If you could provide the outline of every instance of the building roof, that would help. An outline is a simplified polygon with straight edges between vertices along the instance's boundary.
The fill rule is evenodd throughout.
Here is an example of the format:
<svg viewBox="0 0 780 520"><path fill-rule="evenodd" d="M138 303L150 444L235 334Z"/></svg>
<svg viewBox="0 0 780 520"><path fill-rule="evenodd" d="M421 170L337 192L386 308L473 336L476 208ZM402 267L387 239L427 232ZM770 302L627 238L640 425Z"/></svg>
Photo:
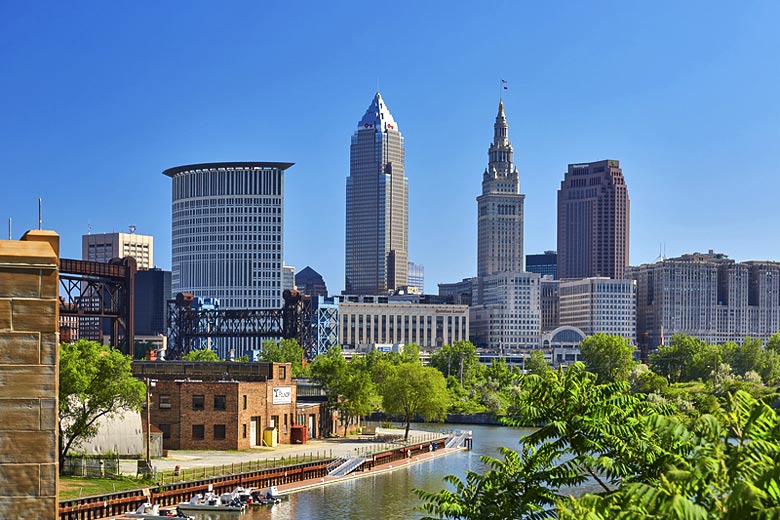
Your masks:
<svg viewBox="0 0 780 520"><path fill-rule="evenodd" d="M383 100L379 92L377 92L363 117L358 124L358 130L376 128L384 131L388 129L399 131L398 127L394 120L392 115Z"/></svg>
<svg viewBox="0 0 780 520"><path fill-rule="evenodd" d="M233 168L259 168L268 169L273 168L286 170L296 163L278 162L216 162L214 163L202 163L179 166L167 169L162 172L165 176L173 177L180 173L198 170Z"/></svg>

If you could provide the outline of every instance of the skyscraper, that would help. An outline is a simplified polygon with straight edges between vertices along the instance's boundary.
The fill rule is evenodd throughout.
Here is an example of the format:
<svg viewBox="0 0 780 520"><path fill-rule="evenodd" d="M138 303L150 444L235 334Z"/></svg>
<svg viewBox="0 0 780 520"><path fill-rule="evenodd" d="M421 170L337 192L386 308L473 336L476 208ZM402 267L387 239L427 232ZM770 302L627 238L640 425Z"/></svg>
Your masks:
<svg viewBox="0 0 780 520"><path fill-rule="evenodd" d="M282 288L284 171L291 167L293 163L253 162L224 162L189 165L171 168L162 172L172 178L172 271L171 284L173 293L187 291L201 298L219 299L222 308L280 308Z"/></svg>
<svg viewBox="0 0 780 520"><path fill-rule="evenodd" d="M604 160L586 164L570 164L558 194L558 279L573 278L598 277L623 278L629 262L629 197L622 171L617 160Z"/></svg>
<svg viewBox="0 0 780 520"><path fill-rule="evenodd" d="M350 294L362 294L371 295L386 294L398 287L407 285L408 239L408 180L405 176L404 161L404 138L378 91L352 137L350 151L350 173L347 179L346 202L345 293Z"/></svg>
<svg viewBox="0 0 780 520"><path fill-rule="evenodd" d="M518 272L523 270L523 231L524 217L523 212L525 195L520 194L519 175L513 161L513 148L508 138L508 127L502 100L500 101L494 127L494 139L488 150L489 162L483 174L482 193L477 199L478 205L478 277L507 272Z"/></svg>

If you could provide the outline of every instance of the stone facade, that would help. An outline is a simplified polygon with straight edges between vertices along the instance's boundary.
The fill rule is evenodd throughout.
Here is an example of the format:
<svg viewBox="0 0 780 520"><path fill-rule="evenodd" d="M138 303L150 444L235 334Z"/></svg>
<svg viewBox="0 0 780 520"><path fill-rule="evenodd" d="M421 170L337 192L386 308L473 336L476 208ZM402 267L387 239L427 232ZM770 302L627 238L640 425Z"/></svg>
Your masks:
<svg viewBox="0 0 780 520"><path fill-rule="evenodd" d="M58 274L59 236L54 232L37 230L26 233L20 241L0 241L0 483L0 518L57 519L57 496L58 474L57 428L58 368Z"/></svg>

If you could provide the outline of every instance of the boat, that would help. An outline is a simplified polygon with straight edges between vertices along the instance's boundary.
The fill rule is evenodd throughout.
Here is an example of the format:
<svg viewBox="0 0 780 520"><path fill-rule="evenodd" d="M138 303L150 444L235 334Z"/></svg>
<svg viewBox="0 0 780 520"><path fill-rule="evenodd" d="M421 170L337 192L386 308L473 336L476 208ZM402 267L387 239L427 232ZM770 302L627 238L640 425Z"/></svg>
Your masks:
<svg viewBox="0 0 780 520"><path fill-rule="evenodd" d="M240 512L244 510L246 506L241 501L239 497L233 493L226 493L219 496L210 491L204 495L199 493L192 497L191 501L180 503L178 507L181 511L188 512L200 512L204 511L221 512Z"/></svg>
<svg viewBox="0 0 780 520"><path fill-rule="evenodd" d="M151 503L147 502L138 507L135 511L126 513L123 519L163 520L180 519L194 520L194 518L183 513L181 511L178 507L174 510L169 509L161 510L159 504L152 505Z"/></svg>
<svg viewBox="0 0 780 520"><path fill-rule="evenodd" d="M279 493L277 486L271 486L263 492L259 491L252 492L252 497L257 501L265 501L268 503L277 503L288 498L289 495Z"/></svg>

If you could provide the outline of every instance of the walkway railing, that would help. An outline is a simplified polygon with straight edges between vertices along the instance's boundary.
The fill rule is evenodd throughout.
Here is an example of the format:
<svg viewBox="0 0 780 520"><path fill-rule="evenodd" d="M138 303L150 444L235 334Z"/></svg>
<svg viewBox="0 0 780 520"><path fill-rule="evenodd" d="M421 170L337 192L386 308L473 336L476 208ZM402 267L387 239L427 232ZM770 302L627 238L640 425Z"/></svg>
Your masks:
<svg viewBox="0 0 780 520"><path fill-rule="evenodd" d="M365 463L366 459L365 457L354 457L347 460L333 470L328 473L328 476L333 477L338 477L347 475L361 466Z"/></svg>

